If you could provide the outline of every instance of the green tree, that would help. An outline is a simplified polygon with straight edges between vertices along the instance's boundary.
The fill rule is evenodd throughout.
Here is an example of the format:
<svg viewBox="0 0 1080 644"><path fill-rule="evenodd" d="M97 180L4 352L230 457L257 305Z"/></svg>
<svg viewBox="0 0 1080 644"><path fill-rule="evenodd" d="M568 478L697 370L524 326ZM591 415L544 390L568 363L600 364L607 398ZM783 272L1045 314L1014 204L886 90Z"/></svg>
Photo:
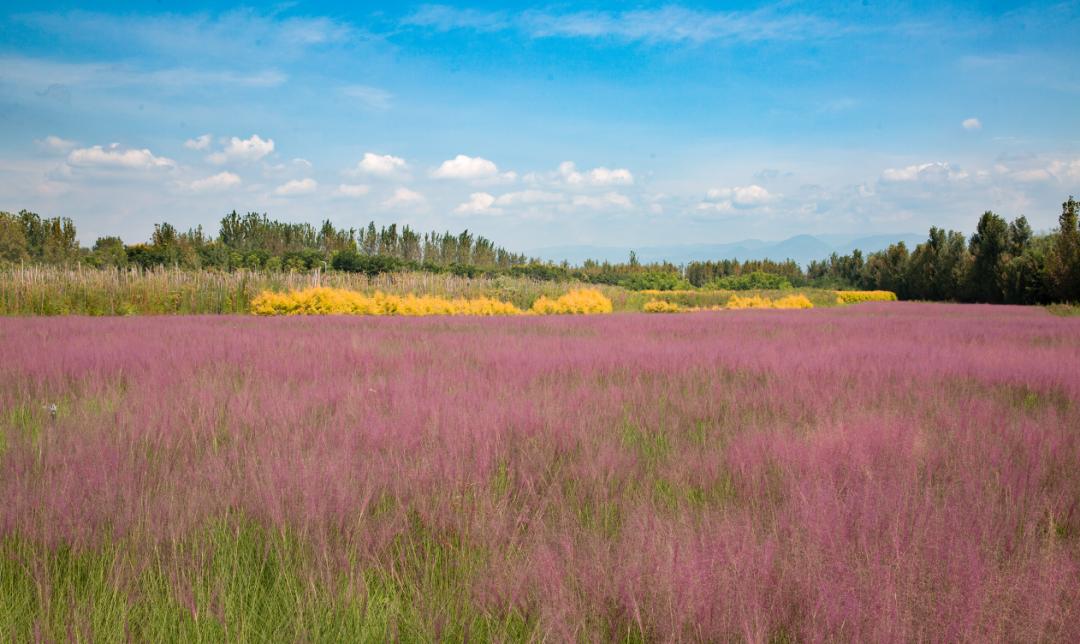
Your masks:
<svg viewBox="0 0 1080 644"><path fill-rule="evenodd" d="M969 249L973 259L969 279L969 296L976 301L995 303L1003 302L1004 296L1004 266L1007 259L1007 251L1009 247L1009 228L1004 219L989 210L980 217L976 230L969 242Z"/></svg>
<svg viewBox="0 0 1080 644"><path fill-rule="evenodd" d="M18 216L5 212L0 212L0 263L15 263L25 261L30 258L27 241L21 220Z"/></svg>
<svg viewBox="0 0 1080 644"><path fill-rule="evenodd" d="M1062 212L1059 218L1059 227L1048 256L1046 270L1051 294L1057 301L1080 302L1080 229L1078 229L1078 215L1080 215L1080 204L1071 196L1062 206Z"/></svg>
<svg viewBox="0 0 1080 644"><path fill-rule="evenodd" d="M871 254L866 260L860 280L861 285L869 288L893 291L899 298L904 299L909 297L906 280L908 272L909 253L903 241L889 246L886 250Z"/></svg>
<svg viewBox="0 0 1080 644"><path fill-rule="evenodd" d="M1008 251L1013 257L1017 257L1023 254L1028 247L1033 237L1033 232L1025 216L1021 215L1014 220L1009 226L1008 237Z"/></svg>
<svg viewBox="0 0 1080 644"><path fill-rule="evenodd" d="M105 237L101 237L96 240L92 250L91 260L96 266L103 267L109 266L116 267L125 267L128 263L128 259L126 250L123 242L120 237L110 236Z"/></svg>

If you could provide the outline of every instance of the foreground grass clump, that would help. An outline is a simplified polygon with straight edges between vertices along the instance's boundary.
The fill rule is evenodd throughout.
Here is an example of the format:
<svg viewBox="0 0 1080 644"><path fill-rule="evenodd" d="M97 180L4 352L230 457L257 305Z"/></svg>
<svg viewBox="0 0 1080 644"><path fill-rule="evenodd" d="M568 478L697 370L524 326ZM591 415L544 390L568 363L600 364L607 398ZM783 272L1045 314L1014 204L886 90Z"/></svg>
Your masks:
<svg viewBox="0 0 1080 644"><path fill-rule="evenodd" d="M408 318L332 316L0 319L0 641L1080 641L1080 320L1035 308L873 303L812 311L701 312L695 315Z"/></svg>
<svg viewBox="0 0 1080 644"><path fill-rule="evenodd" d="M850 304L868 302L874 302L897 301L897 297L895 293L890 291L875 290L877 291L837 291L837 303L842 304Z"/></svg>
<svg viewBox="0 0 1080 644"><path fill-rule="evenodd" d="M284 293L264 292L252 300L251 312L257 315L326 315L330 314L419 316L438 315L471 315L484 316L519 315L523 312L512 304L489 298L482 297L469 299L463 298L450 299L433 296L418 296L411 294L404 296L387 295L379 291L370 296L353 291L320 287Z"/></svg>

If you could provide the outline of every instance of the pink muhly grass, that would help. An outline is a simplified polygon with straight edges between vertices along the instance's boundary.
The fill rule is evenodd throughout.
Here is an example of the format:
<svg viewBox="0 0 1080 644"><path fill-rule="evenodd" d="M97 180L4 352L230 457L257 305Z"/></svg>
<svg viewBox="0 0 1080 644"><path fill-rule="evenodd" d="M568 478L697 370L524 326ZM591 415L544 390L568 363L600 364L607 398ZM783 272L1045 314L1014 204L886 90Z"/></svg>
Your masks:
<svg viewBox="0 0 1080 644"><path fill-rule="evenodd" d="M195 607L189 561L158 554L215 522L248 522L300 544L306 587L364 591L364 575L379 573L418 591L410 598L433 635L470 611L487 616L524 615L534 638L608 639L638 635L657 640L1078 640L1080 629L1080 320L1053 317L1038 309L890 303L826 310L539 319L409 319L193 317L0 319L0 450L0 538L90 551L120 543L126 557L111 584L129 594L131 576L161 565L177 598ZM58 404L55 420L43 405Z"/></svg>

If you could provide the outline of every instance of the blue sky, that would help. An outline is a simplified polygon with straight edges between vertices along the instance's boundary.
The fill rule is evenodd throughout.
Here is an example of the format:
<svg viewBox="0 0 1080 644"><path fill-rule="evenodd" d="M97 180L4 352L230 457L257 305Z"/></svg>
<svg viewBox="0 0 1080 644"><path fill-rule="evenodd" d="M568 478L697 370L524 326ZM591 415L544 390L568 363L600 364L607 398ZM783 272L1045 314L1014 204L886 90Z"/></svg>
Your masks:
<svg viewBox="0 0 1080 644"><path fill-rule="evenodd" d="M215 229L227 210L256 210L289 221L331 221L344 226L398 222L424 229L471 229L515 249L571 244L636 246L785 238L800 233L866 235L925 231L931 224L970 231L982 210L1027 216L1036 229L1051 229L1065 197L1080 193L1080 4L867 3L719 3L375 4L308 2L238 7L209 2L185 5L108 3L7 4L0 12L0 209L73 217L85 245L99 235L118 234L131 241L147 238L155 221Z"/></svg>

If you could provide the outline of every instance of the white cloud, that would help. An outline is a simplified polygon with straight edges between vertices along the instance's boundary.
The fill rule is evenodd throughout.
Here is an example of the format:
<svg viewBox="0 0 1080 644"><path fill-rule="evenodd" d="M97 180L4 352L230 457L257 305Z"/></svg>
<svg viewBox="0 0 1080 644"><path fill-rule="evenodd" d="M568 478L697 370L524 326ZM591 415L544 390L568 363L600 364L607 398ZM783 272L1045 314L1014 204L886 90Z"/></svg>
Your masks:
<svg viewBox="0 0 1080 644"><path fill-rule="evenodd" d="M418 207L424 204L426 201L425 197L421 194L403 187L400 187L395 190L393 195L381 204L385 207L391 208L410 207Z"/></svg>
<svg viewBox="0 0 1080 644"><path fill-rule="evenodd" d="M889 183L916 182L954 182L963 180L969 177L968 173L946 162L932 162L916 165L911 165L901 168L890 168L883 171L882 176L883 181Z"/></svg>
<svg viewBox="0 0 1080 644"><path fill-rule="evenodd" d="M734 206L730 200L724 200L722 201L703 201L697 204L696 209L703 211L731 212L734 210Z"/></svg>
<svg viewBox="0 0 1080 644"><path fill-rule="evenodd" d="M611 39L652 43L723 41L728 43L794 40L832 37L844 31L843 26L821 18L803 13L782 13L774 9L761 9L742 11L704 11L675 6L667 6L655 9L634 9L619 11L588 10L565 12L542 10L512 12L463 9L440 5L425 5L404 19L405 24L444 31L463 29L485 32L517 30L533 38L554 38Z"/></svg>
<svg viewBox="0 0 1080 644"><path fill-rule="evenodd" d="M367 195L370 191L370 186L361 184L340 184L337 189L337 194L345 197L356 198Z"/></svg>
<svg viewBox="0 0 1080 644"><path fill-rule="evenodd" d="M394 175L407 169L407 164L403 158L390 155L382 155L371 152L366 152L361 160L351 174L366 174L386 177Z"/></svg>
<svg viewBox="0 0 1080 644"><path fill-rule="evenodd" d="M195 138L186 140L183 147L194 150L204 150L209 148L212 138L210 134L205 134Z"/></svg>
<svg viewBox="0 0 1080 644"><path fill-rule="evenodd" d="M53 152L62 153L66 153L77 145L74 141L66 140L54 135L48 135L43 140L37 141L38 145Z"/></svg>
<svg viewBox="0 0 1080 644"><path fill-rule="evenodd" d="M976 131L982 129L982 122L977 118L974 117L963 120L961 124L964 129L970 131Z"/></svg>
<svg viewBox="0 0 1080 644"><path fill-rule="evenodd" d="M497 199L491 194L483 192L477 192L471 194L468 202L462 203L455 208L454 212L460 214L487 214L494 215L502 213L501 209L492 207Z"/></svg>
<svg viewBox="0 0 1080 644"><path fill-rule="evenodd" d="M1010 173L1009 177L1019 182L1026 183L1034 183L1047 181L1055 177L1048 169L1040 168L1031 168L1033 169L1018 170Z"/></svg>
<svg viewBox="0 0 1080 644"><path fill-rule="evenodd" d="M571 202L573 206L587 208L597 210L604 210L614 208L629 208L633 205L628 197L616 192L609 192L599 196L587 195L576 195Z"/></svg>
<svg viewBox="0 0 1080 644"><path fill-rule="evenodd" d="M376 110L386 110L391 106L393 95L389 92L380 88L361 85L353 85L342 88L342 92L345 96L356 99L364 106Z"/></svg>
<svg viewBox="0 0 1080 644"><path fill-rule="evenodd" d="M175 167L175 162L169 158L155 156L147 149L135 149L123 148L115 143L106 148L99 146L72 150L68 156L68 164L75 166L132 169L171 168Z"/></svg>
<svg viewBox="0 0 1080 644"><path fill-rule="evenodd" d="M186 15L175 13L121 14L97 13L83 10L24 13L15 17L15 21L36 30L59 35L66 42L109 42L119 49L146 55L157 52L172 60L248 61L261 64L274 59L291 59L313 49L355 40L356 30L350 24L325 17L284 16L280 6L270 10L240 9L218 12L202 12ZM259 43L259 47L252 47L250 43Z"/></svg>
<svg viewBox="0 0 1080 644"><path fill-rule="evenodd" d="M278 196L294 196L314 193L317 188L317 181L308 178L297 180L291 180L281 185L274 189L273 195Z"/></svg>
<svg viewBox="0 0 1080 644"><path fill-rule="evenodd" d="M632 173L624 168L611 169L604 167L599 167L580 173L573 162L565 161L558 166L558 173L566 183L573 186L593 186L626 185L633 184L634 180Z"/></svg>
<svg viewBox="0 0 1080 644"><path fill-rule="evenodd" d="M733 207L742 208L752 208L764 205L774 200L775 196L768 192L768 190L756 184L747 186L713 189L708 190L706 200L707 204L704 209L728 210Z"/></svg>
<svg viewBox="0 0 1080 644"><path fill-rule="evenodd" d="M269 70L244 74L216 69L169 68L152 70L115 63L77 63L52 61L21 56L0 56L0 77L7 83L38 92L41 97L70 103L71 88L85 87L95 89L131 87L152 87L167 92L182 92L194 87L218 86L263 88L279 86L287 80L287 76L275 70ZM43 79L49 79L50 83L44 92L40 92Z"/></svg>
<svg viewBox="0 0 1080 644"><path fill-rule="evenodd" d="M480 157L470 157L459 153L455 158L443 162L431 175L436 178L467 180L481 180L500 179L510 181L516 179L516 173L508 172L500 174L498 168L494 162Z"/></svg>
<svg viewBox="0 0 1080 644"><path fill-rule="evenodd" d="M221 164L232 161L256 161L272 153L275 147L273 139L262 139L256 134L247 139L241 139L237 137L231 137L228 143L221 152L215 153L208 157L209 161L216 164Z"/></svg>
<svg viewBox="0 0 1080 644"><path fill-rule="evenodd" d="M1054 160L1049 167L1050 173L1061 179L1071 179L1076 180L1080 179L1080 158L1068 161Z"/></svg>
<svg viewBox="0 0 1080 644"><path fill-rule="evenodd" d="M566 196L560 193L537 190L526 190L522 191L512 192L501 195L495 200L496 205L503 206L507 206L560 203L566 200Z"/></svg>
<svg viewBox="0 0 1080 644"><path fill-rule="evenodd" d="M209 192L225 190L240 184L241 180L239 176L230 172L222 172L215 175L193 181L189 185L190 189L196 192Z"/></svg>

